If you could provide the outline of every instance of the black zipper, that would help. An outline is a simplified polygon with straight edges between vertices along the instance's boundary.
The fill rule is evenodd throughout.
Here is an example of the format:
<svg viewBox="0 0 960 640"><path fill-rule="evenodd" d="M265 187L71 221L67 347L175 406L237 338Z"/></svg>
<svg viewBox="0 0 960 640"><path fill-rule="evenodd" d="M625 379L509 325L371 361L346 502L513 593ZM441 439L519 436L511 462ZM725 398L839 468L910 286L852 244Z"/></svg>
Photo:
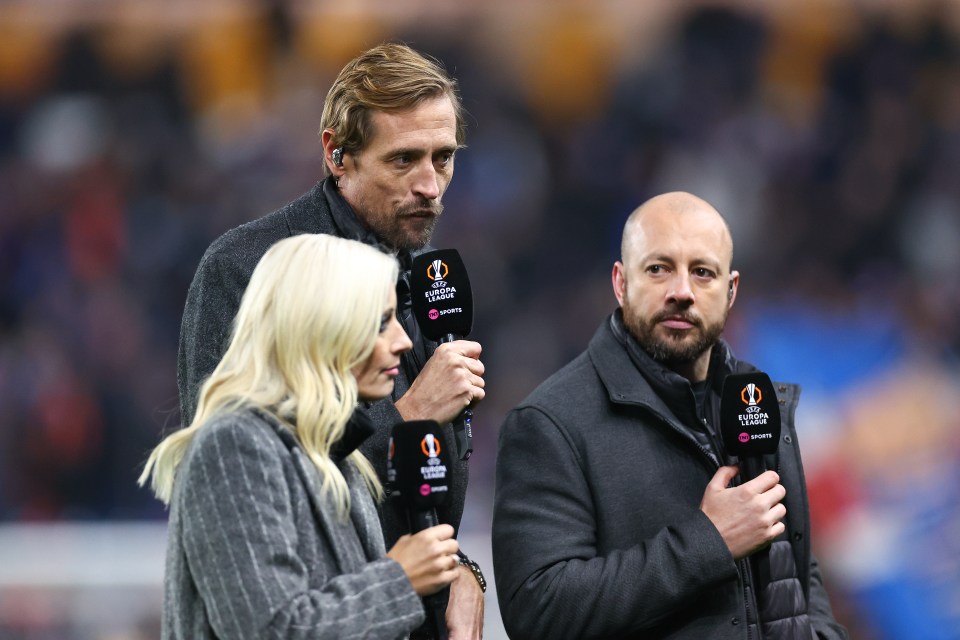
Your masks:
<svg viewBox="0 0 960 640"><path fill-rule="evenodd" d="M672 430L688 442L692 444L700 451L711 466L714 472L720 467L719 461L711 453L684 430L673 423L661 414L655 411L649 405L639 404L636 406L645 406L650 413L658 418ZM750 621L750 614L751 602L750 591L754 578L747 557L736 562L741 567L745 618L744 623L748 640L751 640ZM758 637L756 640L762 640L762 632L758 609L756 623ZM778 458L778 476L779 474L779 456Z"/></svg>
<svg viewBox="0 0 960 640"><path fill-rule="evenodd" d="M672 430L676 433L680 435L683 439L692 444L701 452L711 466L713 473L720 468L719 460L712 455L705 447L698 442L683 429L677 426L661 414L655 411L647 405L638 405L645 406L653 415L657 417Z"/></svg>
<svg viewBox="0 0 960 640"><path fill-rule="evenodd" d="M738 561L742 566L744 573L743 587L745 612L745 623L748 640L751 638L750 623L750 607L751 599L750 595L751 587L754 583L754 578L748 558L744 558ZM758 608L755 628L756 627L758 636L758 640L762 640L762 632ZM756 594L755 587L754 594Z"/></svg>

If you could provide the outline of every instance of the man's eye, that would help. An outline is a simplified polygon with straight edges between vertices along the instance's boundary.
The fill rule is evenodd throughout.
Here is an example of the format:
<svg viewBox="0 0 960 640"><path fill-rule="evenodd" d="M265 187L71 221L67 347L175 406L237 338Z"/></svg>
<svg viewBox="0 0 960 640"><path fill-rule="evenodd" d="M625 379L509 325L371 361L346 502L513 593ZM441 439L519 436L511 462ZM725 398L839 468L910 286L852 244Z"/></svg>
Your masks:
<svg viewBox="0 0 960 640"><path fill-rule="evenodd" d="M438 163L442 166L446 166L452 161L454 153L443 153L438 158Z"/></svg>

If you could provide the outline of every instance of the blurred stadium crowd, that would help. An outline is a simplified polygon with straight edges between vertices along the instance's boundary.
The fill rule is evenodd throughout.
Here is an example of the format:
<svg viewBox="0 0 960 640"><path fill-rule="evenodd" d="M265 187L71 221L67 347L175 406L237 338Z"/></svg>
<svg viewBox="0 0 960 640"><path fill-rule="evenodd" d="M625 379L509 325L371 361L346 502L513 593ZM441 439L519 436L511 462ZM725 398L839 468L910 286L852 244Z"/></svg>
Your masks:
<svg viewBox="0 0 960 640"><path fill-rule="evenodd" d="M779 378L799 381L806 388L800 425L815 527L815 543L840 617L858 638L960 638L960 179L960 13L954 3L694 2L652 4L558 2L464 3L438 10L423 2L333 4L218 2L204 3L3 3L0 12L0 522L164 520L162 506L134 485L141 463L162 432L178 426L175 362L180 319L188 284L207 244L226 229L271 211L309 188L322 174L317 125L326 89L344 61L382 40L402 40L437 57L459 79L470 127L433 245L458 247L471 274L477 307L474 337L484 345L489 397L475 412L476 447L465 531L488 532L497 431L503 415L539 382L585 347L598 322L616 306L608 284L624 219L645 198L674 188L694 192L716 205L731 223L743 282L727 334L737 353Z"/></svg>

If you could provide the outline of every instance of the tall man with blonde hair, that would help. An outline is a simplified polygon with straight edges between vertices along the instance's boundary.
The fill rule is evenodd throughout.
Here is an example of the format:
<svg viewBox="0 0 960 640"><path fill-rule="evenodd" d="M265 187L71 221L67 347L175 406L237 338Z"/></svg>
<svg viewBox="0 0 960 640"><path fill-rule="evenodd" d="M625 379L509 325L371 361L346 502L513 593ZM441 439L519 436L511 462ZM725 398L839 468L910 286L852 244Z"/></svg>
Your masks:
<svg viewBox="0 0 960 640"><path fill-rule="evenodd" d="M363 407L379 428L361 448L385 483L387 447L391 426L405 420L433 419L442 425L447 450L456 451L450 422L466 408L484 398L483 364L479 360L481 345L463 339L438 346L422 336L410 312L409 268L414 254L427 249L435 225L443 210L442 197L452 179L456 152L465 144L465 122L456 83L436 62L401 44L382 44L361 54L344 67L329 90L321 119L320 133L326 177L302 196L274 212L225 233L210 246L203 257L189 291L181 331L178 370L182 422L189 425L196 409L198 389L221 358L240 299L259 258L278 240L302 233L323 233L356 240L396 253L402 269L397 285L398 315L414 345L403 357L392 396ZM447 617L451 638L478 638L482 632L483 596L475 565L465 558L461 573L451 586ZM467 461L457 461L453 470L449 506L438 511L439 520L458 529L462 515L468 475ZM381 521L388 548L407 530L406 518L396 505L387 500L381 507Z"/></svg>

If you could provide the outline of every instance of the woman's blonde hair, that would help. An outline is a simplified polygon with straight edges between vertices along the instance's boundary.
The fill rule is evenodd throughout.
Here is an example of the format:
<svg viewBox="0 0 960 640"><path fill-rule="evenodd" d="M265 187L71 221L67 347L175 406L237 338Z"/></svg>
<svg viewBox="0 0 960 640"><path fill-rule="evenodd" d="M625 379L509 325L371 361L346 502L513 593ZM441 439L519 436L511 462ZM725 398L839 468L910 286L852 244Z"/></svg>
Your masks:
<svg viewBox="0 0 960 640"><path fill-rule="evenodd" d="M345 479L330 457L331 448L341 437L358 401L358 387L351 370L371 355L391 288L395 286L398 268L396 259L364 244L327 235L304 234L279 241L268 250L255 268L235 318L230 344L217 367L201 387L196 415L189 426L165 438L152 452L139 479L141 487L149 479L156 496L167 505L171 499L176 471L194 435L215 414L245 407L259 408L276 416L283 425L291 429L322 477L322 492L331 496L342 518L349 513L349 491ZM375 497L382 497L382 487L371 465L358 450L348 457L362 474Z"/></svg>

